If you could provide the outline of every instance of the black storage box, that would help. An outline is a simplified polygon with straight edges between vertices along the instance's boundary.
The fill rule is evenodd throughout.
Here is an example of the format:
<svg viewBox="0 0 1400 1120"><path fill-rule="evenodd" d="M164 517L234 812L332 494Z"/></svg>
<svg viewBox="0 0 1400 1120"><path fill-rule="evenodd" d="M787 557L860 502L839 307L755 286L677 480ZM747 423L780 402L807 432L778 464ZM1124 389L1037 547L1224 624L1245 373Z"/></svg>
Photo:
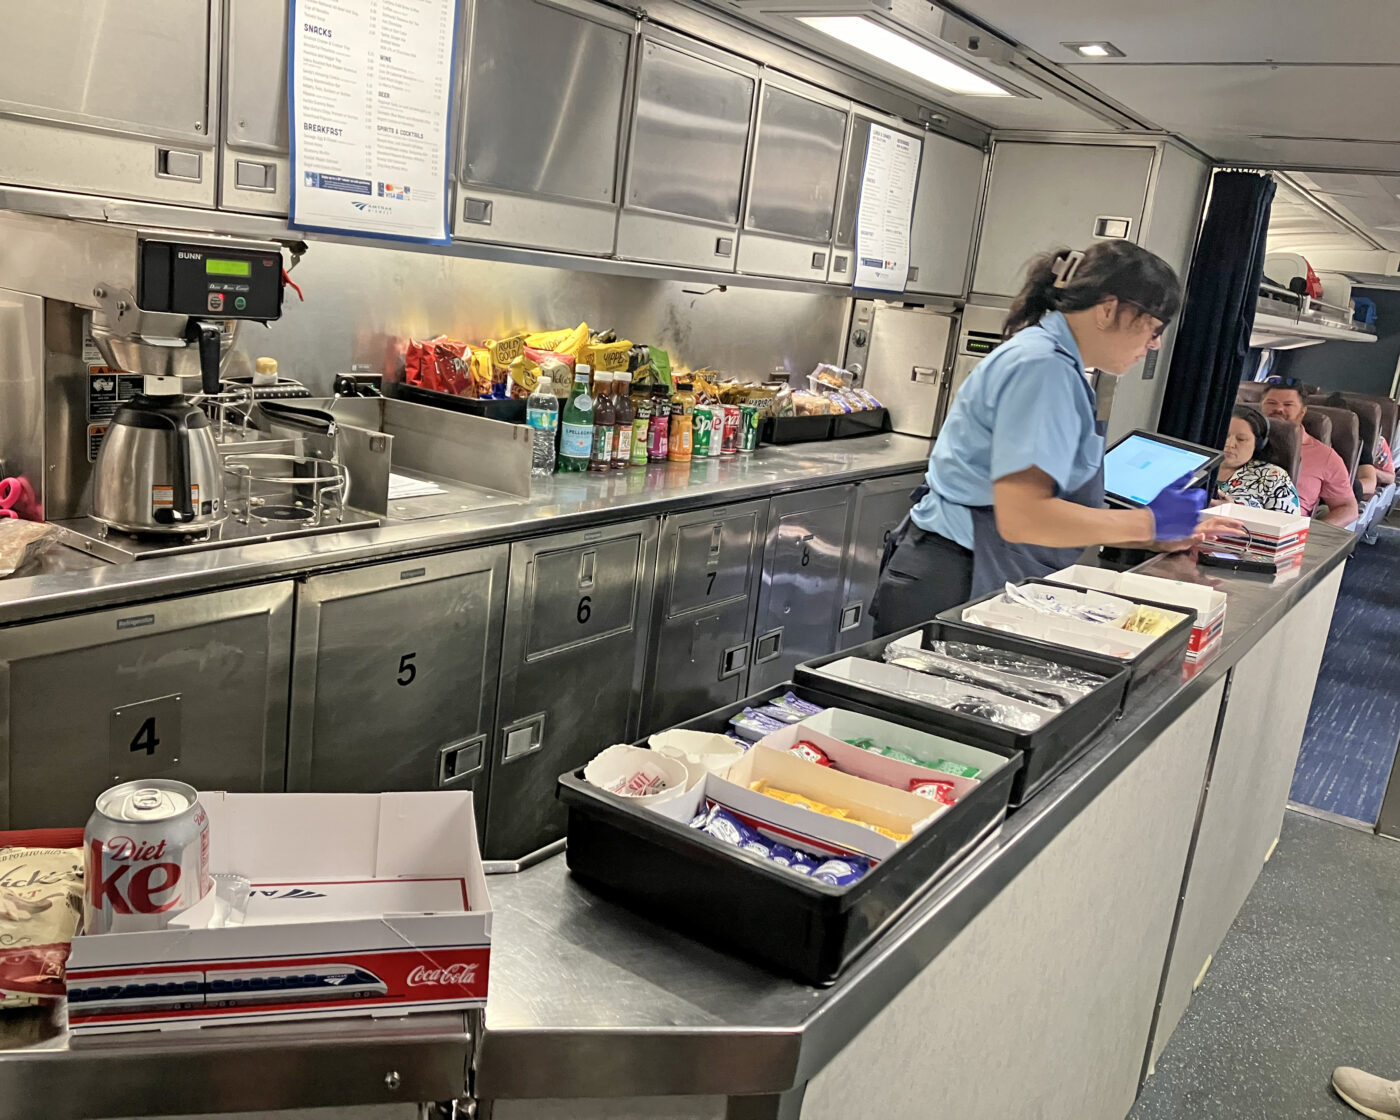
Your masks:
<svg viewBox="0 0 1400 1120"><path fill-rule="evenodd" d="M1197 614L1192 608L1151 602L1129 595L1115 595L1115 597L1183 615L1183 620L1133 658L1124 659L1109 655L1088 653L1048 641L1011 635L1006 632L962 621L962 612L969 607L996 598L1005 592L999 590L981 598L952 608L937 616L937 620L947 626L949 639L991 644L991 636L1015 637L1024 652L1050 660L1062 660L1066 664L1075 664L1064 659L1069 652L1092 658L1101 666L1127 666L1130 674L1124 704L1160 670L1179 671L1184 662ZM1040 579L1023 580L1020 585L1039 584L1062 590L1082 590ZM1083 667L1095 668L1086 662Z"/></svg>
<svg viewBox="0 0 1400 1120"><path fill-rule="evenodd" d="M762 421L760 431L760 443L778 445L829 440L832 436L833 426L836 417L829 415L797 416L769 417Z"/></svg>
<svg viewBox="0 0 1400 1120"><path fill-rule="evenodd" d="M600 893L688 935L814 985L829 984L927 889L1002 822L1022 759L1018 752L983 746L1008 758L1003 766L850 887L838 888L814 881L585 782L581 770L561 775L556 794L568 809L567 863L572 873ZM913 721L798 684L782 684L748 699L677 726L688 730L727 730L730 716L790 690L810 702L925 730Z"/></svg>
<svg viewBox="0 0 1400 1120"><path fill-rule="evenodd" d="M934 621L802 664L796 670L797 681L821 689L834 696L876 707L985 749L1021 751L1026 761L1011 790L1011 805L1018 807L1077 758L1100 731L1120 715L1130 675L1125 662L1058 646L1051 657L1014 635L990 630L978 635L976 644L1042 659L1107 677L1103 684L1032 731L1019 731L988 719L951 710L864 684L827 675L826 667L849 656L880 662L886 645L909 634L920 634L922 648L929 649L934 641L967 641L967 635L954 632L948 623Z"/></svg>
<svg viewBox="0 0 1400 1120"><path fill-rule="evenodd" d="M527 404L526 399L479 399L459 396L396 381L393 386L391 395L397 399L451 410L509 423L523 424L526 420Z"/></svg>
<svg viewBox="0 0 1400 1120"><path fill-rule="evenodd" d="M833 419L832 438L844 438L876 434L893 430L887 409L881 408L837 415Z"/></svg>

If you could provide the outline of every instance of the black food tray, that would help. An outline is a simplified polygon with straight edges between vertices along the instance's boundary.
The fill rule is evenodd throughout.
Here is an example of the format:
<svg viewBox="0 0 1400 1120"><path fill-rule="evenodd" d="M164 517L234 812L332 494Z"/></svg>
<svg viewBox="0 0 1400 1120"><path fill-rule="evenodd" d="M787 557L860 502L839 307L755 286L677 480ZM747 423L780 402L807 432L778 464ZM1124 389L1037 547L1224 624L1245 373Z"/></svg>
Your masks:
<svg viewBox="0 0 1400 1120"><path fill-rule="evenodd" d="M527 403L526 399L477 399L431 390L401 382L396 382L391 393L397 399L437 407L505 422L522 424L526 422Z"/></svg>
<svg viewBox="0 0 1400 1120"><path fill-rule="evenodd" d="M1011 788L1023 761L1017 752L985 747L1008 758L1007 764L853 885L843 889L808 880L770 862L586 783L580 770L562 774L556 794L568 809L567 863L572 873L592 888L647 917L701 940L813 985L829 984L900 916L914 900L1000 824L1007 810ZM801 685L781 684L746 700L678 725L687 729L721 731L733 714L789 690L823 707L834 707L937 733L935 728Z"/></svg>
<svg viewBox="0 0 1400 1120"><path fill-rule="evenodd" d="M1067 664L1076 664L1066 659L1067 654L1074 653L1094 659L1102 666L1127 666L1130 674L1124 699L1125 703L1151 680L1158 671L1170 668L1178 671L1184 662L1197 615L1195 609L1147 601L1130 595L1114 595L1119 598L1185 615L1184 619L1134 658L1126 659L1088 653L1047 641L1010 635L1005 632L962 621L962 613L966 608L1000 596L1003 591L995 591L986 596L952 608L938 615L936 620L947 625L949 639L991 644L992 635L1015 638L1025 652L1050 660L1059 660ZM1062 589L1067 586L1042 579L1021 580L1021 584L1042 584Z"/></svg>
<svg viewBox="0 0 1400 1120"><path fill-rule="evenodd" d="M881 408L837 415L833 417L833 425L832 438L845 438L893 431L887 409Z"/></svg>
<svg viewBox="0 0 1400 1120"><path fill-rule="evenodd" d="M824 667L849 656L880 662L886 645L910 633L922 633L921 646L926 649L939 640L966 641L968 637L944 622L934 621L799 665L796 670L797 681L850 701L874 706L982 748L1000 752L1011 750L1023 752L1026 765L1017 775L1010 794L1011 806L1021 805L1083 753L1095 736L1120 715L1130 675L1125 662L1058 646L1049 658L1025 640L1004 632L990 631L978 635L974 644L1040 658L1107 677L1104 684L1033 731L1019 731L987 719L950 710L872 686L827 676Z"/></svg>
<svg viewBox="0 0 1400 1120"><path fill-rule="evenodd" d="M761 443L777 445L830 440L832 436L833 426L836 417L829 415L795 416L769 417L763 420L760 432Z"/></svg>

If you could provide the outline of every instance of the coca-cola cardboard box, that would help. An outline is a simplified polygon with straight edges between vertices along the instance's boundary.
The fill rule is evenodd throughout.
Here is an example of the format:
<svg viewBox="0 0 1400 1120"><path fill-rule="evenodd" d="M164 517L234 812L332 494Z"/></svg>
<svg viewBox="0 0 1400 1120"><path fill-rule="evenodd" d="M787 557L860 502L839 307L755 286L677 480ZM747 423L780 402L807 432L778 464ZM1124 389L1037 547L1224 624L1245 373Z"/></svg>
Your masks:
<svg viewBox="0 0 1400 1120"><path fill-rule="evenodd" d="M491 908L477 840L471 793L442 791L379 794L200 794L209 816L211 874L244 876L250 883L246 904L228 914L226 900L212 891L162 930L76 937L67 969L70 1026L74 1034L199 1027L243 1020L259 1022L465 1009L485 1005L489 973Z"/></svg>

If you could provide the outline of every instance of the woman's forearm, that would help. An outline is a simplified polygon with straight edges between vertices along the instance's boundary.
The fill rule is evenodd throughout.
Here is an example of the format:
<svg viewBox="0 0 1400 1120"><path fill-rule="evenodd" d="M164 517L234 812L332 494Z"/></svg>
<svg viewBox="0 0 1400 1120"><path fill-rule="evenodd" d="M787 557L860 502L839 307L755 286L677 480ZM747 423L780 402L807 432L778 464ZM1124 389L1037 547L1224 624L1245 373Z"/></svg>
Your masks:
<svg viewBox="0 0 1400 1120"><path fill-rule="evenodd" d="M1155 533L1155 520L1150 510L1114 510L1087 507L1051 496L1008 502L996 501L997 530L1007 542L1049 547L1086 547L1098 544L1118 545L1153 540Z"/></svg>

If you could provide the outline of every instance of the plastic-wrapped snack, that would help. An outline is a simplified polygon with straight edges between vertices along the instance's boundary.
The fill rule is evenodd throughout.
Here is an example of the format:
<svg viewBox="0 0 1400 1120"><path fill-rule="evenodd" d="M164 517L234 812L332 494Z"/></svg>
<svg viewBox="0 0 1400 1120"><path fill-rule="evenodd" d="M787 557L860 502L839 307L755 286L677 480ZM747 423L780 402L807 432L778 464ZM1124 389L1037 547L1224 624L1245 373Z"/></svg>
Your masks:
<svg viewBox="0 0 1400 1120"><path fill-rule="evenodd" d="M37 999L55 999L65 994L65 964L82 909L84 867L81 829L54 829L0 835L0 942L5 948L0 961L0 998L6 1006L23 1006Z"/></svg>
<svg viewBox="0 0 1400 1120"><path fill-rule="evenodd" d="M1052 711L1062 710L1079 698L1079 694L1060 689L1051 684L1036 688L994 669L965 663L941 653L921 650L911 650L895 647L887 647L883 658L891 664L968 685L991 690L1026 704Z"/></svg>
<svg viewBox="0 0 1400 1120"><path fill-rule="evenodd" d="M818 857L767 838L717 803L709 802L704 810L691 821L690 827L766 859L796 874L818 879L831 885L844 886L854 882L869 870L870 861L854 854L844 854L838 857Z"/></svg>
<svg viewBox="0 0 1400 1120"><path fill-rule="evenodd" d="M1104 683L1105 678L1097 674L1031 656L964 642L935 641L928 648L933 652L943 654L959 661L988 667L1010 675L1022 678L1034 686L1050 683L1078 695L1086 695Z"/></svg>
<svg viewBox="0 0 1400 1120"><path fill-rule="evenodd" d="M831 399L827 394L810 392L796 389L792 394L792 399L795 415L806 416L831 415L836 409Z"/></svg>
<svg viewBox="0 0 1400 1120"><path fill-rule="evenodd" d="M1145 605L1139 605L1122 624L1122 629L1153 636L1161 636L1167 634L1182 616Z"/></svg>
<svg viewBox="0 0 1400 1120"><path fill-rule="evenodd" d="M820 714L826 709L797 697L793 692L789 691L781 697L776 697L769 700L767 705L782 708L797 714L803 719Z"/></svg>
<svg viewBox="0 0 1400 1120"><path fill-rule="evenodd" d="M782 706L771 704L767 704L754 709L758 713L785 724L794 724L806 718Z"/></svg>
<svg viewBox="0 0 1400 1120"><path fill-rule="evenodd" d="M838 390L847 386L853 379L849 372L831 364L822 363L817 365L808 378L810 387L813 392L821 392L829 390Z"/></svg>
<svg viewBox="0 0 1400 1120"><path fill-rule="evenodd" d="M955 784L951 780L930 778L918 778L910 780L909 791L951 808L957 801Z"/></svg>
<svg viewBox="0 0 1400 1120"><path fill-rule="evenodd" d="M826 767L834 768L834 765L828 755L817 746L809 741L801 740L789 748L789 752L804 760Z"/></svg>
<svg viewBox="0 0 1400 1120"><path fill-rule="evenodd" d="M740 736L755 742L774 732L782 729L789 725L786 721L773 718L753 708L746 707L743 711L731 718L729 722Z"/></svg>
<svg viewBox="0 0 1400 1120"><path fill-rule="evenodd" d="M1009 583L1005 587L1003 601L1029 608L1043 614L1063 616L1085 622L1106 625L1119 626L1134 611L1135 603L1100 593L1092 593L1042 584L1030 584L1019 586Z"/></svg>
<svg viewBox="0 0 1400 1120"><path fill-rule="evenodd" d="M898 748L890 746L878 746L868 739L845 740L850 744L894 760L972 780L978 780L981 773L980 768L942 758L929 762L918 758Z"/></svg>
<svg viewBox="0 0 1400 1120"><path fill-rule="evenodd" d="M813 879L835 886L848 886L859 880L869 869L869 862L852 856L827 859L810 874Z"/></svg>

